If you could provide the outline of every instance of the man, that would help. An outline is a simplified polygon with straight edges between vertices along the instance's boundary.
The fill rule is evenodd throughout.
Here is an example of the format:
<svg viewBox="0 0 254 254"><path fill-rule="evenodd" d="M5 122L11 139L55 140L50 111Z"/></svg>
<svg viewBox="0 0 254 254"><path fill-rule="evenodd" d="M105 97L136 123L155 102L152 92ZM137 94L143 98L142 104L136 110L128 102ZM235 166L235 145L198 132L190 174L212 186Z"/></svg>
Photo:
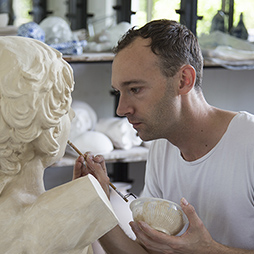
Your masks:
<svg viewBox="0 0 254 254"><path fill-rule="evenodd" d="M201 51L196 38L187 28L173 21L165 20L160 20L151 22L139 29L131 29L119 43L115 50L116 55L112 67L112 86L120 95L117 111L118 116L126 116L143 141L154 140L149 152L143 196L150 196L164 198L178 203L181 198L181 205L189 220L189 229L180 237L169 236L152 229L146 224L142 222L137 223L131 222L132 228L141 244L151 253L231 253L254 253L254 170L253 166L254 128L254 116L245 112L236 112L226 111L209 105L204 98L201 87L203 62ZM107 244L104 240L111 240L109 232L102 240L102 244Z"/></svg>

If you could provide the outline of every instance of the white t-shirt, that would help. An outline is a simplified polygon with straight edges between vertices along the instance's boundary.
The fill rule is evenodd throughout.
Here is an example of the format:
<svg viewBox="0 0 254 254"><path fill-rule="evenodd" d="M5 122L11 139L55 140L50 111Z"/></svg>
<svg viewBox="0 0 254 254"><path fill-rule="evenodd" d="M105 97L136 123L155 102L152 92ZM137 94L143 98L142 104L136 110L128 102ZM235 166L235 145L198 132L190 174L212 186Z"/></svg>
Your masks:
<svg viewBox="0 0 254 254"><path fill-rule="evenodd" d="M198 160L190 162L186 161L181 157L180 150L165 139L155 140L150 148L147 164L145 185L142 196L150 196L163 198L180 204L180 198L185 197L195 208L197 213L212 236L214 240L228 246L249 249L254 249L254 116L245 112L239 112L232 120L226 132L217 145L207 154Z"/></svg>

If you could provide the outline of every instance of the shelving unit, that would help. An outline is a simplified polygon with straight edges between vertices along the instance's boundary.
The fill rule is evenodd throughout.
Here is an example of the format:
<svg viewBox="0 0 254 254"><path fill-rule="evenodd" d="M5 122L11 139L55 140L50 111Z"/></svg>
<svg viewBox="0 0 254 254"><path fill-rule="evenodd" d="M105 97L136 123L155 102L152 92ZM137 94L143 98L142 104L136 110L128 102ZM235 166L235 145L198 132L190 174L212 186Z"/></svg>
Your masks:
<svg viewBox="0 0 254 254"><path fill-rule="evenodd" d="M114 57L114 54L110 52L107 52L93 53L88 52L81 55L66 55L62 57L68 62L71 63L84 63L101 62L112 62Z"/></svg>
<svg viewBox="0 0 254 254"><path fill-rule="evenodd" d="M117 149L113 150L111 153L105 154L101 154L104 156L106 163L128 163L135 162L146 161L148 152L148 148L140 146L138 147L134 147L129 150L125 150ZM73 166L78 155L74 153L73 155L69 153L66 153L64 157L58 162L53 165L55 167L69 166Z"/></svg>

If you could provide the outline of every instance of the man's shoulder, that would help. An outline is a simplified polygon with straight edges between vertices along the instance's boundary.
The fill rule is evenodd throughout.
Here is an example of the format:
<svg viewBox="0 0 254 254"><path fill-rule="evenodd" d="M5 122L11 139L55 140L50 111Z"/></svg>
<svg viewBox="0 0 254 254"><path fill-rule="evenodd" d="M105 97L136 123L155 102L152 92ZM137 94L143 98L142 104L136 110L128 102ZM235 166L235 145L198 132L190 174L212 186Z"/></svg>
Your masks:
<svg viewBox="0 0 254 254"><path fill-rule="evenodd" d="M232 121L232 124L235 129L238 129L242 131L248 131L254 132L254 115L248 112L244 111L240 111L234 118Z"/></svg>
<svg viewBox="0 0 254 254"><path fill-rule="evenodd" d="M230 143L232 146L232 142L237 144L238 147L244 147L249 146L249 148L253 148L254 146L254 115L250 113L244 111L240 111L235 117L230 124L230 125L228 129L227 138L230 139Z"/></svg>

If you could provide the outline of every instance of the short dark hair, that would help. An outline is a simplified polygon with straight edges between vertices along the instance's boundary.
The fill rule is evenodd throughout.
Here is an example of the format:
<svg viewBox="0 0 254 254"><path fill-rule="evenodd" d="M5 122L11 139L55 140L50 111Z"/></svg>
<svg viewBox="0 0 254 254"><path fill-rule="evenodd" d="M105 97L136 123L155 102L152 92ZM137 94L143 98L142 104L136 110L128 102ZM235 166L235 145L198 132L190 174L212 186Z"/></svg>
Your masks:
<svg viewBox="0 0 254 254"><path fill-rule="evenodd" d="M189 64L195 68L196 72L196 81L195 88L200 91L203 73L203 59L201 50L197 39L195 35L185 26L175 21L163 19L161 20L155 20L148 23L144 26L138 29L134 27L129 30L119 41L117 45L112 51L116 54L129 45L138 37L141 37L145 39L151 39L150 47L153 53L159 56L161 63L162 69L162 73L167 76L174 76L183 64Z"/></svg>

